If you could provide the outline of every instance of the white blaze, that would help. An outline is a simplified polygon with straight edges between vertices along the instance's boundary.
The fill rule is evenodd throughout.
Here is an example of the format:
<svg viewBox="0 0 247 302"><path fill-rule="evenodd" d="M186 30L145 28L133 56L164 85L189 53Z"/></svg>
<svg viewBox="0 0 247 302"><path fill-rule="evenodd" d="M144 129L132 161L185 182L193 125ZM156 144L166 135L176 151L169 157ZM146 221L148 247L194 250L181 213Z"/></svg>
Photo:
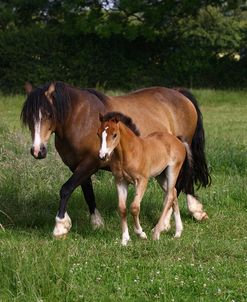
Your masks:
<svg viewBox="0 0 247 302"><path fill-rule="evenodd" d="M35 156L39 156L38 155L40 149L41 139L40 134L41 128L41 124L42 114L40 109L39 112L39 119L35 121L34 130L35 131L34 134L33 148L34 152L33 150Z"/></svg>
<svg viewBox="0 0 247 302"><path fill-rule="evenodd" d="M101 159L105 157L109 152L109 150L107 146L107 142L106 140L107 136L107 132L105 131L109 128L107 126L102 133L102 139L101 148L99 152L99 156Z"/></svg>

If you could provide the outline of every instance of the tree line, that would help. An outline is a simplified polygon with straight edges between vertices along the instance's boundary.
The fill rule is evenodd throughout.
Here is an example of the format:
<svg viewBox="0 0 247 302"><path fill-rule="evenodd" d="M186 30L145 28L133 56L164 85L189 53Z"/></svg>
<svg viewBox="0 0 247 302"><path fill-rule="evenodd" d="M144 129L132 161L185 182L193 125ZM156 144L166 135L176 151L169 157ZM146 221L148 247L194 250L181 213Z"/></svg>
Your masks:
<svg viewBox="0 0 247 302"><path fill-rule="evenodd" d="M245 88L247 83L247 1L233 0L225 1L203 0L90 0L1 0L0 6L0 89L4 92L22 92L24 81L31 81L37 85L51 80L61 80L82 87L96 87L130 90L134 88L154 85L175 86L226 88Z"/></svg>

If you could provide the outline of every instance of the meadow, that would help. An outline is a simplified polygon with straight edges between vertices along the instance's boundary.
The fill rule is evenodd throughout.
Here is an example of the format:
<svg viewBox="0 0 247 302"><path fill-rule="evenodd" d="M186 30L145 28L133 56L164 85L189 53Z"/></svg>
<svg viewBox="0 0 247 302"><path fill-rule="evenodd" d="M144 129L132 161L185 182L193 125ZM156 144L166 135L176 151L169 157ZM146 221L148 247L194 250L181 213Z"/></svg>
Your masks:
<svg viewBox="0 0 247 302"><path fill-rule="evenodd" d="M66 240L54 240L52 235L58 204L60 187L71 174L61 161L51 140L49 146L48 156L45 160L35 161L30 154L31 139L27 129L22 128L19 117L24 96L0 96L0 225L0 301L132 301L237 301L247 301L247 91L237 91L193 90L201 106L206 134L206 151L212 177L212 184L210 188L198 190L197 194L202 202L209 216L209 220L197 223L188 213L183 195L179 197L184 230L181 239L172 239L175 231L173 221L171 231L162 234L160 241L156 242L151 240L151 229L158 218L162 207L162 193L155 181L151 181L142 203L141 220L148 237L148 241L141 241L134 235L131 217L129 217L131 244L125 248L120 245L120 220L117 210L116 192L111 173L99 171L93 178L98 207L105 220L105 229L93 231L89 223L88 210L80 190L76 190L70 198L68 211L74 225ZM128 200L134 195L131 188Z"/></svg>

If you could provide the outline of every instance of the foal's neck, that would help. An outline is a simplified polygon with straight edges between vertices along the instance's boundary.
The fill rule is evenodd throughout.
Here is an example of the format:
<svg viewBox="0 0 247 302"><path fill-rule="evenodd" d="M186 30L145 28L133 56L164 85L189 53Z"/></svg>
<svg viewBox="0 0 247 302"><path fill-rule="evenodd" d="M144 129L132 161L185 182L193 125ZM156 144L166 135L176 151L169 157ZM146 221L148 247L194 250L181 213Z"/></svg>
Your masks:
<svg viewBox="0 0 247 302"><path fill-rule="evenodd" d="M134 151L134 149L136 154L138 144L140 144L140 138L129 129L126 125L121 122L120 123L119 129L120 131L120 141L118 145L115 150L120 160L123 161L125 158L126 160L130 157L132 157Z"/></svg>

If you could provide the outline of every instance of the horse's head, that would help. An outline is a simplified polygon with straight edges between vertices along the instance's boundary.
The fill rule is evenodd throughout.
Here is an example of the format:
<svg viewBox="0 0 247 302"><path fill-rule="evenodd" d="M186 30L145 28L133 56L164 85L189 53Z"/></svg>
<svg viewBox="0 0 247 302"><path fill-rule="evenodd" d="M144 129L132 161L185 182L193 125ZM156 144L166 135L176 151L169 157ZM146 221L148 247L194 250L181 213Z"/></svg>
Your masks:
<svg viewBox="0 0 247 302"><path fill-rule="evenodd" d="M109 160L110 157L113 151L117 146L118 145L120 140L119 121L117 118L113 118L109 120L105 121L104 122L104 117L100 114L99 118L101 123L97 133L101 141L101 145L99 153L99 157L103 160Z"/></svg>
<svg viewBox="0 0 247 302"><path fill-rule="evenodd" d="M54 104L53 94L55 90L55 85L52 83L41 88L32 89L31 84L26 84L25 86L27 94L27 98L23 106L21 114L21 118L24 124L28 126L30 130L32 139L31 153L35 159L42 159L46 157L47 151L47 144L49 139L51 135L55 130L56 126L56 110Z"/></svg>

